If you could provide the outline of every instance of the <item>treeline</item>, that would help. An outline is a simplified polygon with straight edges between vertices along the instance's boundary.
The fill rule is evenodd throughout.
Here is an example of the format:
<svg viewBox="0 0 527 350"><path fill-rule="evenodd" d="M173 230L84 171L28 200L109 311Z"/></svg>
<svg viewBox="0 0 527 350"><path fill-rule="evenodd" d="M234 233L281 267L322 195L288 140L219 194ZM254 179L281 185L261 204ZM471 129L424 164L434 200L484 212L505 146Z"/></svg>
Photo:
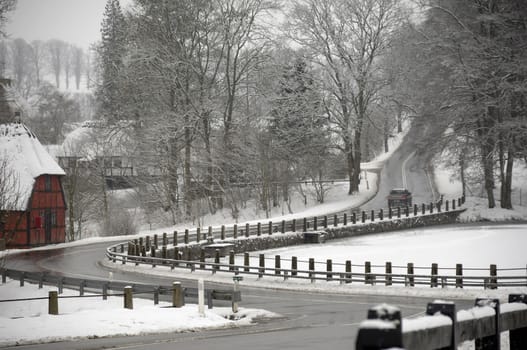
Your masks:
<svg viewBox="0 0 527 350"><path fill-rule="evenodd" d="M93 73L91 53L78 46L56 39L45 41L36 40L28 42L20 38L10 40L6 39L0 42L0 76L11 78L16 89L22 96L27 99L36 92L43 82L50 82L58 89L64 88L80 90L83 83L85 88L90 88Z"/></svg>
<svg viewBox="0 0 527 350"><path fill-rule="evenodd" d="M483 188L488 199L488 207L496 207L495 191L499 194L501 208L512 208L513 165L519 160L527 161L527 88L527 2L519 0L481 1L432 0L423 2L424 18L419 24L409 26L400 37L399 45L394 47L394 65L399 68L405 78L398 85L399 94L409 102L419 119L434 132L426 146L437 152L444 151L462 181L464 194L471 183L473 189Z"/></svg>
<svg viewBox="0 0 527 350"><path fill-rule="evenodd" d="M176 218L196 216L196 205L214 212L218 209L229 208L234 218L249 198L256 199L261 209L267 212L275 205L289 205L293 191L302 191L293 182L308 180L317 183L317 200L322 201L327 190L321 180L336 177L349 179L349 193L358 192L361 175L360 163L383 151L402 119L403 109L392 102L389 75L383 71L383 58L387 54L393 35L402 24L402 13L395 0L333 1L314 0L290 2L262 0L222 0L134 1L129 12L123 13L118 0L108 0L102 28L102 40L98 50L100 69L99 83L96 92L100 117L112 124L119 120L134 120L134 138L140 141L136 152L142 163L160 166L163 171L162 181L155 186L145 184L145 201L164 208Z"/></svg>

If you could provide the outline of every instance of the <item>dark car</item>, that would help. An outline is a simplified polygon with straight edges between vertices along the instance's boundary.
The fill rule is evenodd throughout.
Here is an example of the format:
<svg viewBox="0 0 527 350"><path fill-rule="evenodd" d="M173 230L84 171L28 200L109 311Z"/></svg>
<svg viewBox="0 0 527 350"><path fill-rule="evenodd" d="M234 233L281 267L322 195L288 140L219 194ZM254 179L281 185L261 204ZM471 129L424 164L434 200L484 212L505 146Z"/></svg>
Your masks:
<svg viewBox="0 0 527 350"><path fill-rule="evenodd" d="M401 207L412 206L412 196L411 192L404 188L395 188L390 191L390 193L387 198L389 207Z"/></svg>

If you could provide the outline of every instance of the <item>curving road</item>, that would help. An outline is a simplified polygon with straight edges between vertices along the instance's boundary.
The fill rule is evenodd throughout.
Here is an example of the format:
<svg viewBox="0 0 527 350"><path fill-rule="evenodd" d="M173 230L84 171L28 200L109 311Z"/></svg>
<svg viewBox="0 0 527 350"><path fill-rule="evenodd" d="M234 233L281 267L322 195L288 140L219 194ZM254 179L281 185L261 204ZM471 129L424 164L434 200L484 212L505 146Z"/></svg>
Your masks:
<svg viewBox="0 0 527 350"><path fill-rule="evenodd" d="M249 348L253 350L277 348L286 349L353 349L359 322L365 319L368 308L374 305L385 302L399 306L404 317L422 314L429 300L415 297L393 297L369 295L341 295L243 287L242 292L243 300L241 305L245 307L266 309L283 315L280 319L264 320L254 325L235 329L227 329L190 333L148 335L79 340L29 346L17 346L16 349L102 349L106 348L125 349L172 349L179 347L189 350L198 349L208 349L225 350ZM104 257L104 250L112 243L100 243L83 246L18 254L9 257L6 265L10 268L32 271L49 271L69 276L92 278L107 278L110 272L98 264ZM417 135L422 134L418 127L414 127L409 132L404 142L387 162L381 174L379 193L376 197L362 207L366 209L377 209L385 206L385 198L391 188L407 186L414 195L414 202L427 202L433 199L430 190L430 183L423 166L424 158L416 147L419 143ZM167 284L171 283L175 278L150 276L132 273L123 273L116 269L113 273L113 279L118 280ZM182 280L183 286L194 286L194 281ZM461 307L468 307L472 305L471 301L459 302Z"/></svg>

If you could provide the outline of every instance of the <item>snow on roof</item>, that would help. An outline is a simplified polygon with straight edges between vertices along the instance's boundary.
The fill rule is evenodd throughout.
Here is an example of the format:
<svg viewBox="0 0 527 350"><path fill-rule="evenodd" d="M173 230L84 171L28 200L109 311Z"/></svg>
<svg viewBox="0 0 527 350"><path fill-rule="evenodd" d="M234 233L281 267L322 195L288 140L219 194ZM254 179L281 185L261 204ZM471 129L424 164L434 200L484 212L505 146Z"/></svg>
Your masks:
<svg viewBox="0 0 527 350"><path fill-rule="evenodd" d="M101 156L119 156L128 155L132 153L135 146L127 133L130 125L119 125L115 127L111 127L99 121L85 121L80 127L74 130L66 136L60 150L56 156L73 156L83 158L87 160L92 160Z"/></svg>
<svg viewBox="0 0 527 350"><path fill-rule="evenodd" d="M45 149L36 137L25 125L18 123L9 123L7 124L0 124L0 164L5 164L7 174L10 175L10 180L3 181L12 181L11 186L7 186L6 191L17 192L4 194L9 198L20 198L14 203L0 203L0 209L13 210L26 210L36 178L44 174L53 175L65 175L64 171L55 161L52 157Z"/></svg>

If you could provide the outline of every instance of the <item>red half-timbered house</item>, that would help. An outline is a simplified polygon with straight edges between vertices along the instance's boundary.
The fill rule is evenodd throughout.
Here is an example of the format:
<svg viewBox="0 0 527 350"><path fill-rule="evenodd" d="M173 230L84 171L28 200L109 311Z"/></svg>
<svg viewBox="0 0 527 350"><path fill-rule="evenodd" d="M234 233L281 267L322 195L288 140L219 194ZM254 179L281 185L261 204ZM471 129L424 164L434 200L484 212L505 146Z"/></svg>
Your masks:
<svg viewBox="0 0 527 350"><path fill-rule="evenodd" d="M0 239L4 239L8 248L37 246L55 243L65 242L65 214L66 208L64 194L61 182L65 172L46 151L37 138L24 124L16 123L0 123Z"/></svg>

